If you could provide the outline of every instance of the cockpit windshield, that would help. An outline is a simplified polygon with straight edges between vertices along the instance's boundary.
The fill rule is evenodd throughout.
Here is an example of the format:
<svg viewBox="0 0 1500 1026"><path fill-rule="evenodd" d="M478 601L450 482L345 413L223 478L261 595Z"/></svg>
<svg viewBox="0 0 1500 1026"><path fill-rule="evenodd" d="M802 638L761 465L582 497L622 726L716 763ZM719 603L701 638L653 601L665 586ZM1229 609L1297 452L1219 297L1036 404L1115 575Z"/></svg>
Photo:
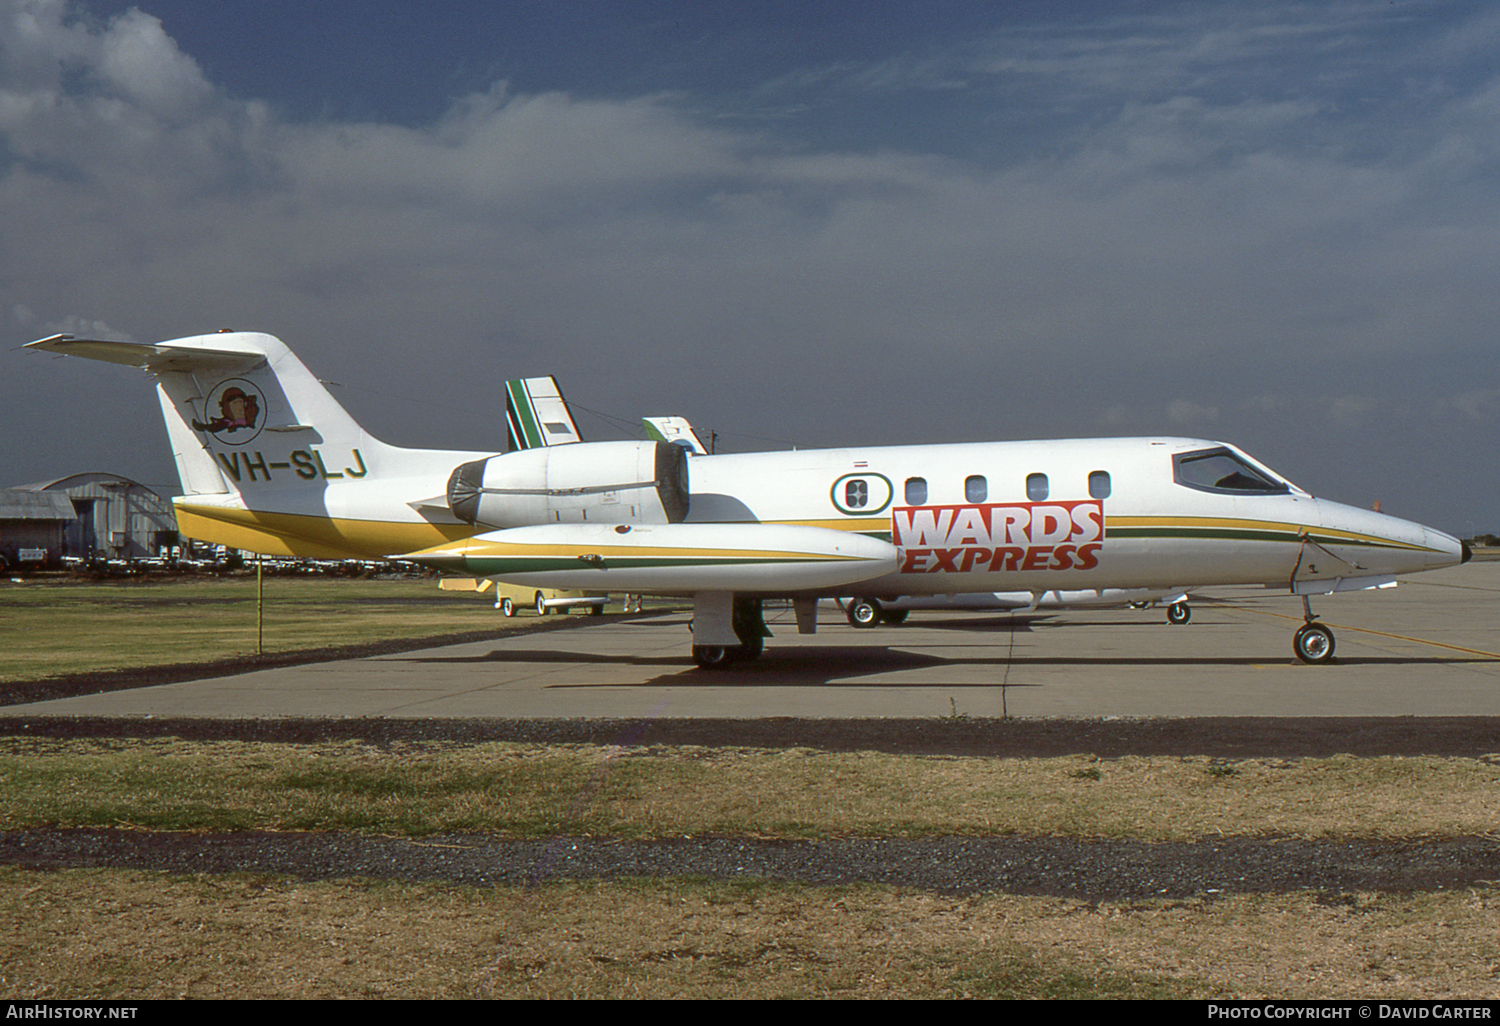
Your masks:
<svg viewBox="0 0 1500 1026"><path fill-rule="evenodd" d="M1289 485L1270 476L1227 448L1219 447L1174 455L1174 478L1177 483L1192 488L1210 492L1236 494L1278 494L1290 492Z"/></svg>

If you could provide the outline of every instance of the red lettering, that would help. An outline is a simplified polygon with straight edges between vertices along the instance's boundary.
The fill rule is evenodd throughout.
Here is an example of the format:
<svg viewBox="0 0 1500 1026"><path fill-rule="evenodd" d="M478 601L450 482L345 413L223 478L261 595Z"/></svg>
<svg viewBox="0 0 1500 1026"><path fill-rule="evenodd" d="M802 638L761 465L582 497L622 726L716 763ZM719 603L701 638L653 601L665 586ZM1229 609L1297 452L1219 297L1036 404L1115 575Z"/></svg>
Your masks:
<svg viewBox="0 0 1500 1026"><path fill-rule="evenodd" d="M1053 549L1053 561L1048 568L1054 570L1066 570L1073 566L1074 545L1059 545Z"/></svg>
<svg viewBox="0 0 1500 1026"><path fill-rule="evenodd" d="M1008 544L1029 543L1026 529L1031 519L1031 513L1028 507L1003 507L995 510L995 528L992 533L994 540L1002 541Z"/></svg>
<svg viewBox="0 0 1500 1026"><path fill-rule="evenodd" d="M965 550L961 566L961 572L970 572L974 567L974 563L988 564L992 553L987 549L975 549L971 548Z"/></svg>
<svg viewBox="0 0 1500 1026"><path fill-rule="evenodd" d="M990 505L904 507L892 510L893 541L903 550L900 573L961 573L1087 570L1097 567L1105 533L1103 503L1095 499L1070 502ZM244 470L243 464L224 462L230 473Z"/></svg>
<svg viewBox="0 0 1500 1026"><path fill-rule="evenodd" d="M1053 552L1052 546L1035 546L1028 549L1025 560L1021 568L1024 571L1045 570Z"/></svg>
<svg viewBox="0 0 1500 1026"><path fill-rule="evenodd" d="M992 571L1003 570L1008 571L1014 571L1018 569L1020 560L1024 558L1026 550L1018 547L1004 547L996 549L991 559L990 567Z"/></svg>
<svg viewBox="0 0 1500 1026"><path fill-rule="evenodd" d="M927 546L945 544L955 512L954 508L924 507L912 507L893 510L893 526L894 540L897 545Z"/></svg>
<svg viewBox="0 0 1500 1026"><path fill-rule="evenodd" d="M1069 539L1073 529L1070 511L1067 507L1059 505L1047 505L1033 508L1030 540L1033 545L1051 546Z"/></svg>
<svg viewBox="0 0 1500 1026"><path fill-rule="evenodd" d="M1095 568L1098 564L1097 554L1102 547L1102 543L1095 542L1080 546L1077 552L1079 559L1075 567L1080 570L1087 570Z"/></svg>
<svg viewBox="0 0 1500 1026"><path fill-rule="evenodd" d="M992 545L983 507L968 507L959 509L956 514L946 540L946 545L968 547Z"/></svg>
<svg viewBox="0 0 1500 1026"><path fill-rule="evenodd" d="M1091 502L1074 504L1071 514L1077 542L1081 544L1092 542L1104 536L1102 503Z"/></svg>
<svg viewBox="0 0 1500 1026"><path fill-rule="evenodd" d="M958 572L958 567L955 562L958 556L964 551L960 548L952 549L934 549L933 553L935 560L935 565L927 572L939 572L943 571Z"/></svg>

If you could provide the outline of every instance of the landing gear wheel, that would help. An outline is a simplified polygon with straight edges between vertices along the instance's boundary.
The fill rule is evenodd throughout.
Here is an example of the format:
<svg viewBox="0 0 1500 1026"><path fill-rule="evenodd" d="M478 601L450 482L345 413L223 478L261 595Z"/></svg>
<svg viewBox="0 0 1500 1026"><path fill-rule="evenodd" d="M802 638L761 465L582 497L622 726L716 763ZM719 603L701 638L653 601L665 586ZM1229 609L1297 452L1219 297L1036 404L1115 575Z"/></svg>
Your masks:
<svg viewBox="0 0 1500 1026"><path fill-rule="evenodd" d="M909 611L905 610L886 611L882 610L879 617L881 623L894 626L904 623L908 617Z"/></svg>
<svg viewBox="0 0 1500 1026"><path fill-rule="evenodd" d="M546 601L542 592L537 590L534 599L534 604L535 610L538 616L544 616L547 611Z"/></svg>
<svg viewBox="0 0 1500 1026"><path fill-rule="evenodd" d="M1320 624L1309 623L1298 629L1294 635L1293 650L1298 659L1308 664L1324 664L1332 661L1335 648L1334 635L1330 629Z"/></svg>
<svg viewBox="0 0 1500 1026"><path fill-rule="evenodd" d="M510 597L505 597L501 599L500 608L504 616L513 618L516 614L516 608L514 600Z"/></svg>
<svg viewBox="0 0 1500 1026"><path fill-rule="evenodd" d="M603 604L595 604L590 607L590 615L602 615L603 611Z"/></svg>
<svg viewBox="0 0 1500 1026"><path fill-rule="evenodd" d="M849 622L854 628L873 628L880 621L881 611L878 603L872 600L857 598L850 600L846 610L846 615Z"/></svg>
<svg viewBox="0 0 1500 1026"><path fill-rule="evenodd" d="M693 658L699 667L706 670L715 670L722 669L730 665L734 660L734 650L737 646L693 645L692 650Z"/></svg>
<svg viewBox="0 0 1500 1026"><path fill-rule="evenodd" d="M1187 603L1179 602L1168 606L1166 613L1167 623L1174 625L1185 625L1191 621L1191 610Z"/></svg>

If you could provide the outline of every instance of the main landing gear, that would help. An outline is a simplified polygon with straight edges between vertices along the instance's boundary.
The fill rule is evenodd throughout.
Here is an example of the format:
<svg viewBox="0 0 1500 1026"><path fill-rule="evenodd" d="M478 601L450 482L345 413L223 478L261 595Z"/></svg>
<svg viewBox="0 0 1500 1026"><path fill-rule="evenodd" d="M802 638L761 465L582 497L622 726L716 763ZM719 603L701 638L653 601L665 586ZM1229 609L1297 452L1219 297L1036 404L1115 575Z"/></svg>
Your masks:
<svg viewBox="0 0 1500 1026"><path fill-rule="evenodd" d="M732 625L740 644L731 646L713 645L692 645L692 652L696 665L705 670L722 669L734 663L756 660L764 651L764 638L770 634L764 624L760 599L736 599L733 606Z"/></svg>
<svg viewBox="0 0 1500 1026"><path fill-rule="evenodd" d="M1187 625L1191 619L1191 610L1187 602L1182 601L1167 606L1166 617L1168 623L1174 625Z"/></svg>
<svg viewBox="0 0 1500 1026"><path fill-rule="evenodd" d="M1305 622L1295 633L1293 640L1293 651L1298 659L1309 664L1326 664L1333 660L1335 641L1333 632L1326 626L1315 622L1316 618L1311 609L1308 597L1304 594L1303 599Z"/></svg>
<svg viewBox="0 0 1500 1026"><path fill-rule="evenodd" d="M845 609L847 619L851 626L858 628L872 628L879 624L895 625L903 623L908 617L908 610L884 610L877 600L856 597L850 599Z"/></svg>

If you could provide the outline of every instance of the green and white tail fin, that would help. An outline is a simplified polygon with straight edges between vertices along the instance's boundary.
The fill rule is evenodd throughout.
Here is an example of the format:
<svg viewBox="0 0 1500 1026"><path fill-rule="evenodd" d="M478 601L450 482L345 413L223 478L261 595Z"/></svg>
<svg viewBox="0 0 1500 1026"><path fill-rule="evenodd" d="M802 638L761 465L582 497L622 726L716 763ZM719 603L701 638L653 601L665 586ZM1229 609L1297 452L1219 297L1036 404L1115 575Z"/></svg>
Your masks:
<svg viewBox="0 0 1500 1026"><path fill-rule="evenodd" d="M703 445L688 420L681 417L670 416L666 417L646 417L642 418L648 438L655 441L663 441L683 446L690 452L697 455L707 455L708 451Z"/></svg>
<svg viewBox="0 0 1500 1026"><path fill-rule="evenodd" d="M555 378L541 377L506 381L506 409L509 452L579 442L583 440Z"/></svg>

